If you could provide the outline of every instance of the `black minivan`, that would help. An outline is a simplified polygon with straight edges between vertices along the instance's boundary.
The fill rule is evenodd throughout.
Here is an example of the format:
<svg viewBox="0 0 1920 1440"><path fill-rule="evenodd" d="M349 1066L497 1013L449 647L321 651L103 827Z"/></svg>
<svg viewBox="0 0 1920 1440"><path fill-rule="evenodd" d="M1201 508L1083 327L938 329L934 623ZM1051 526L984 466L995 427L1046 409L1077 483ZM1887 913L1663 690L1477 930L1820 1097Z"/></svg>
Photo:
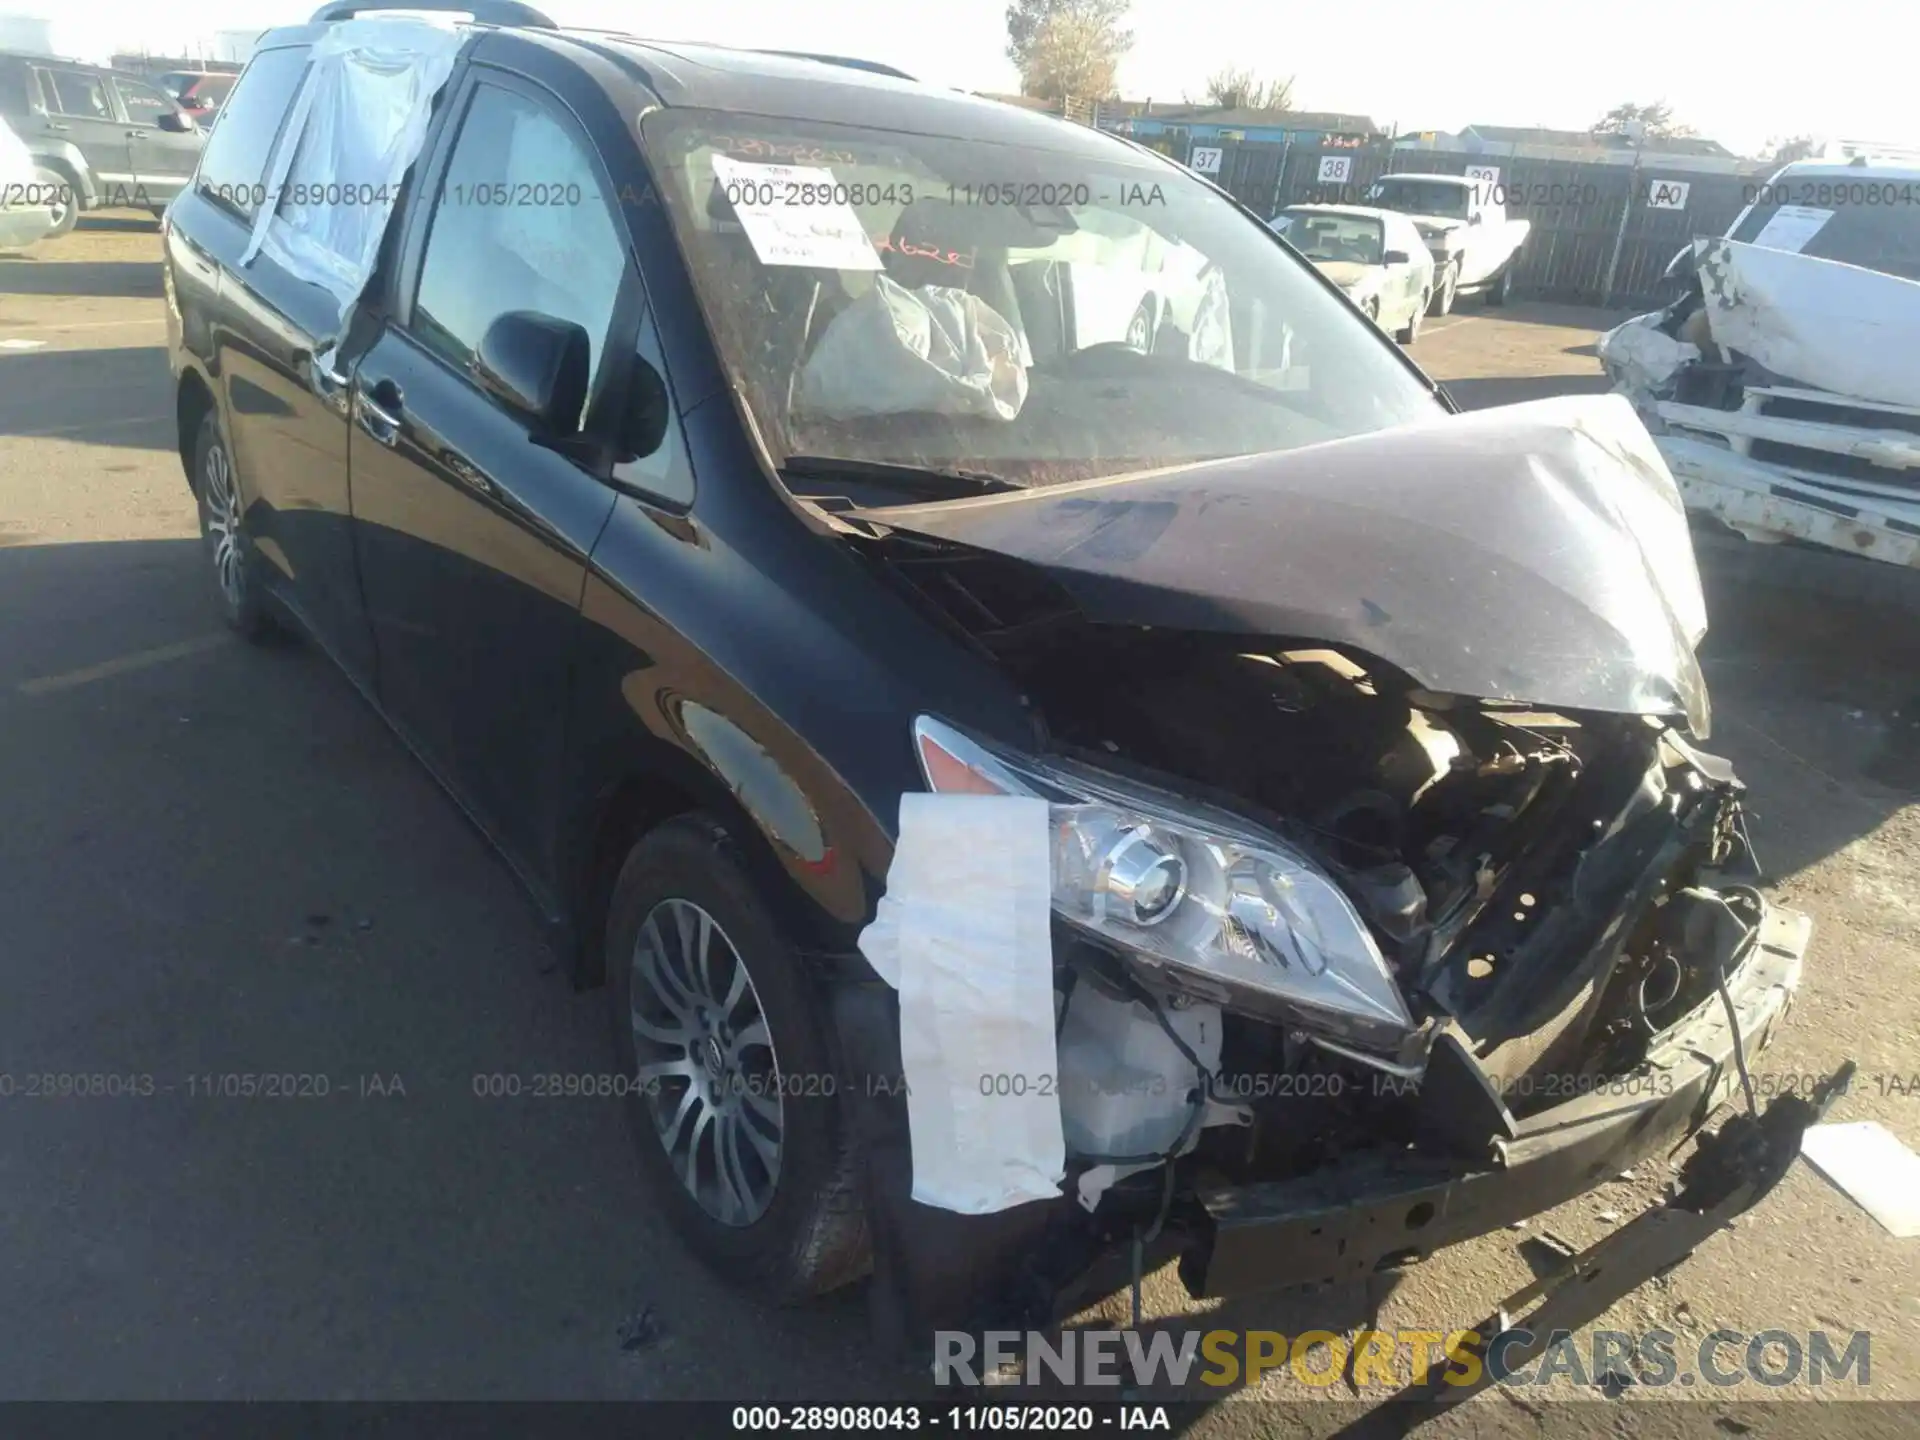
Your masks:
<svg viewBox="0 0 1920 1440"><path fill-rule="evenodd" d="M333 658L512 864L581 986L606 986L613 1050L604 1091L628 1109L645 1178L688 1240L724 1273L790 1302L873 1272L875 1302L903 1328L1050 1311L1116 1255L1136 1267L1176 1256L1195 1295L1367 1278L1559 1202L1698 1130L1775 1027L1798 980L1808 926L1740 882L1739 783L1708 753L1700 590L1677 493L1643 429L1617 399L1554 400L1467 416L1258 218L1204 179L1121 138L851 62L561 30L524 5L461 0L470 24L359 18L350 2L263 38L164 229L181 457L200 508L211 586L231 626L250 638L292 628ZM904 998L939 944L904 944L891 974L865 942L900 849L903 796L1047 802L1053 1020L1038 1027L1055 1074L967 1072L998 1015L919 1014ZM1035 1197L970 1210L938 1193L906 1026L944 1050L965 1146L1011 1146L978 1098L1055 1096L1064 1146ZM369 77L419 93L379 143L338 139L354 86ZM976 894L984 857L958 846L917 856L935 891Z"/></svg>

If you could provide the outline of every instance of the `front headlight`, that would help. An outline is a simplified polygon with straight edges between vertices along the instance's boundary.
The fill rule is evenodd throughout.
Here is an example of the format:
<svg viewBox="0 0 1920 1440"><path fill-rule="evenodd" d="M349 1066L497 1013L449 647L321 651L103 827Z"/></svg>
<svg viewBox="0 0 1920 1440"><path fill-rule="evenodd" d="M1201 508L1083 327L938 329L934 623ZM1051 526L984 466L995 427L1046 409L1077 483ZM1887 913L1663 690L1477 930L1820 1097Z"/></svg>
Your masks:
<svg viewBox="0 0 1920 1440"><path fill-rule="evenodd" d="M1050 801L1052 908L1067 922L1104 940L1171 985L1223 1006L1282 1022L1377 1053L1397 1051L1415 1027L1395 980L1356 908L1332 879L1286 841L1231 815L1091 767L991 750L936 719L922 716L915 722L915 747L930 788L936 792L1019 794Z"/></svg>

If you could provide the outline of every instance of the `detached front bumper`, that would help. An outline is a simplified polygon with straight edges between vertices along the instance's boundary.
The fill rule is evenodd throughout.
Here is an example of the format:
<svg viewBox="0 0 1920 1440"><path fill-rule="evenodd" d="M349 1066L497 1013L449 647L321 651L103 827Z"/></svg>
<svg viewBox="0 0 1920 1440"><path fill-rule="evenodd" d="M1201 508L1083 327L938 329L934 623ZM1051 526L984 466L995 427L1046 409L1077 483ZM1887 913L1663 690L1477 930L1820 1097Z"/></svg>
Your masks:
<svg viewBox="0 0 1920 1440"><path fill-rule="evenodd" d="M1295 1180L1201 1190L1211 1232L1182 1255L1181 1276L1193 1296L1210 1297L1288 1286L1348 1282L1400 1266L1558 1205L1651 1155L1668 1153L1697 1131L1739 1082L1732 1033L1721 998L1714 994L1660 1038L1641 1067L1549 1110L1512 1122L1483 1164L1411 1159L1404 1151L1364 1156ZM1755 944L1727 984L1749 1068L1769 1041L1799 982L1812 921L1801 913L1769 908ZM1429 1084L1414 1103L1449 1104L1449 1091Z"/></svg>

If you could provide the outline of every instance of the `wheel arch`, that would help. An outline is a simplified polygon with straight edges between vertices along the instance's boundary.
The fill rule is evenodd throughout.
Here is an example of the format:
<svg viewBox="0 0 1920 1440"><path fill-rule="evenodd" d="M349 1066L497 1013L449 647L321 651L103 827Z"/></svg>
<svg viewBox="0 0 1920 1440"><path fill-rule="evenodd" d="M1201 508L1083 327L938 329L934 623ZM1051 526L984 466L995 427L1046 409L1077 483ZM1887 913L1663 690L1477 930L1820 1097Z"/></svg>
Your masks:
<svg viewBox="0 0 1920 1440"><path fill-rule="evenodd" d="M198 370L189 366L183 369L176 387L177 448L190 491L198 495L194 460L194 449L199 428L206 416L217 409L217 403L212 387Z"/></svg>
<svg viewBox="0 0 1920 1440"><path fill-rule="evenodd" d="M611 763L602 763L562 841L560 857L570 936L572 978L576 988L591 988L605 981L604 933L612 892L622 864L635 843L660 825L684 814L701 813L724 826L756 888L789 939L802 953L832 948L818 904L795 879L781 859L779 844L723 781L694 758L655 739L635 745Z"/></svg>
<svg viewBox="0 0 1920 1440"><path fill-rule="evenodd" d="M93 183L91 172L77 148L69 143L61 142L48 147L33 150L30 155L32 164L59 173L74 190L77 206L81 210L94 208L97 203L97 190Z"/></svg>

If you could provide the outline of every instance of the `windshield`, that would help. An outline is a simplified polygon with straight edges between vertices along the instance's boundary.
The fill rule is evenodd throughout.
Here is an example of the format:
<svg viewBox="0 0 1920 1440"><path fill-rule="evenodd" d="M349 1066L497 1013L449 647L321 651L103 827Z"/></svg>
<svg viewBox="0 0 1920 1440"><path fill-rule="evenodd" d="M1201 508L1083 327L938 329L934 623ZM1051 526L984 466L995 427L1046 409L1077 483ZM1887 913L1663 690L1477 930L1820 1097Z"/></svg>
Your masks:
<svg viewBox="0 0 1920 1440"><path fill-rule="evenodd" d="M1282 211L1275 225L1292 245L1311 260L1338 262L1342 261L1370 265L1381 265L1384 247L1381 221L1376 219L1300 210Z"/></svg>
<svg viewBox="0 0 1920 1440"><path fill-rule="evenodd" d="M1291 448L1430 418L1445 411L1419 376L1260 223L1179 168L1120 146L1090 166L1080 134L1058 151L821 123L665 108L644 117L641 130L717 346L777 464L795 457L965 472L1029 486Z"/></svg>
<svg viewBox="0 0 1920 1440"><path fill-rule="evenodd" d="M1870 186L1864 182L1833 184L1829 206L1756 203L1737 224L1729 239L1794 251L1816 258L1837 261L1920 282L1920 210L1910 204L1881 203L1877 193L1866 199ZM1884 188L1890 192L1898 188L1889 182Z"/></svg>
<svg viewBox="0 0 1920 1440"><path fill-rule="evenodd" d="M1403 213L1462 219L1468 218L1469 186L1445 181L1386 177L1378 181L1367 194L1368 203Z"/></svg>

